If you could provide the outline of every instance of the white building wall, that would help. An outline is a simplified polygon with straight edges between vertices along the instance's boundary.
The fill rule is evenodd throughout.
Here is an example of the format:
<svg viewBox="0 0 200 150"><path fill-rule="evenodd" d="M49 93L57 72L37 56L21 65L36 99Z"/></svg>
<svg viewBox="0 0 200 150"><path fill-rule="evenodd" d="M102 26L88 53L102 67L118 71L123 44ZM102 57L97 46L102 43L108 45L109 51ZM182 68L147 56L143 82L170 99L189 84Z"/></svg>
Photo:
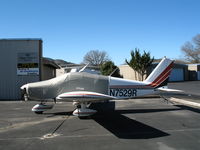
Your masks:
<svg viewBox="0 0 200 150"><path fill-rule="evenodd" d="M123 77L125 79L136 80L141 81L142 79L141 75L140 75L136 72L128 65L121 65L120 67L119 65L120 73ZM144 75L144 80L146 77L146 75Z"/></svg>
<svg viewBox="0 0 200 150"><path fill-rule="evenodd" d="M56 69L56 76L59 76L65 74L65 69L63 68L59 68L61 69Z"/></svg>

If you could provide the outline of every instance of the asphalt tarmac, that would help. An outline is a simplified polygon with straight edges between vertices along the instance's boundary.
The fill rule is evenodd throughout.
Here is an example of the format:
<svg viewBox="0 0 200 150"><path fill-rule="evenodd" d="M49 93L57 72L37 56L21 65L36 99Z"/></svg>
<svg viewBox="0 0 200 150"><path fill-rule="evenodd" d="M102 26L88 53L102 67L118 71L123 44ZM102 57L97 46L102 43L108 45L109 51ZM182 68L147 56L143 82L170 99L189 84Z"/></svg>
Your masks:
<svg viewBox="0 0 200 150"><path fill-rule="evenodd" d="M115 150L127 150L125 149L148 150L200 150L200 109L191 107L178 103L172 103L167 101L162 98L147 98L145 99L135 99L124 101L119 101L115 103L116 111L111 111L101 112L87 119L80 119L71 115L74 108L71 103L61 102L63 103L57 103L52 110L48 111L41 115L37 115L30 111L31 109L37 102L29 102L4 101L0 102L0 150L36 150L42 150L46 149L51 150L78 150L82 149L93 150L100 150L104 149ZM193 98L190 94L189 99Z"/></svg>

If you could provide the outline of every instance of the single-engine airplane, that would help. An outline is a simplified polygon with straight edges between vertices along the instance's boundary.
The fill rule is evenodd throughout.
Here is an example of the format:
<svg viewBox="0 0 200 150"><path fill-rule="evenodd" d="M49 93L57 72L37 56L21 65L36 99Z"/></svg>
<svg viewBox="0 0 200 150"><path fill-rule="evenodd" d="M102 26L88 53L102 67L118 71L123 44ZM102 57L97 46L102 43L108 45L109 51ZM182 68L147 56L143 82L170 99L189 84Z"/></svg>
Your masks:
<svg viewBox="0 0 200 150"><path fill-rule="evenodd" d="M150 94L152 94L158 90L159 88L167 85L167 82L174 63L171 59L163 58L161 61L147 78L146 80L142 81L127 80L125 79L108 76L98 75L82 72L83 70L82 68L80 72L75 72L67 73L58 77L49 80L26 84L21 87L22 92L24 93L25 99L40 101L42 102L34 106L32 109L35 113L42 113L45 111L53 108L53 105L46 105L45 102L52 100L56 101L60 100L69 102L73 102L73 104L77 108L73 111L73 115L81 117L90 116L98 111L89 108L89 104L97 102L102 101L124 99L129 99Z"/></svg>

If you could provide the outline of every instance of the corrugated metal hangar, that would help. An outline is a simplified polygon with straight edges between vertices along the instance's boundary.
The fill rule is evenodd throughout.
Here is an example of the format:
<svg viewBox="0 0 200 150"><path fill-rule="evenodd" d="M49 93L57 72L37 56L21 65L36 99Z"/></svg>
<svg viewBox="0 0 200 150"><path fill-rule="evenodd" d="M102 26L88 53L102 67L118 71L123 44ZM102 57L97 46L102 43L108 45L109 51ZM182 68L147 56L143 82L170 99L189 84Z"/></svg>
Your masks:
<svg viewBox="0 0 200 150"><path fill-rule="evenodd" d="M56 76L56 71L59 67L58 65L54 63L51 59L42 57L42 40L40 39L0 39L0 52L1 50L0 61L1 65L0 67L1 71L0 78L0 100L14 100L21 99L21 94L20 87L25 84L28 83L52 78Z"/></svg>
<svg viewBox="0 0 200 150"><path fill-rule="evenodd" d="M23 84L30 82L33 82L41 80L41 69L42 47L42 40L40 39L1 39L0 42L0 49L1 53L0 58L1 67L0 84L0 99L21 99L20 88Z"/></svg>
<svg viewBox="0 0 200 150"><path fill-rule="evenodd" d="M33 82L50 79L51 78L56 77L56 69L60 68L52 59L48 58L43 58L42 55L42 40L40 39L0 39L0 49L1 53L0 58L1 68L0 66L1 71L0 78L0 100L14 100L21 99L21 94L20 87L25 84L28 83Z"/></svg>

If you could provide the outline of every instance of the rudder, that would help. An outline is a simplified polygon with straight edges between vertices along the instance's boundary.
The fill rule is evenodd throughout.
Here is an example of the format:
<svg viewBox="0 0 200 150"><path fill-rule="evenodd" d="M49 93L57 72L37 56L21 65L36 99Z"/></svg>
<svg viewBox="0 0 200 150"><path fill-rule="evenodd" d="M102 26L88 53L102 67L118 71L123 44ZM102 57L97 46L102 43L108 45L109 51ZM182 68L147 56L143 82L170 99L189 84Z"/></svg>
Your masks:
<svg viewBox="0 0 200 150"><path fill-rule="evenodd" d="M144 82L145 82L150 86L156 88L167 85L168 80L174 63L175 62L171 60L166 58L165 56L152 72Z"/></svg>

